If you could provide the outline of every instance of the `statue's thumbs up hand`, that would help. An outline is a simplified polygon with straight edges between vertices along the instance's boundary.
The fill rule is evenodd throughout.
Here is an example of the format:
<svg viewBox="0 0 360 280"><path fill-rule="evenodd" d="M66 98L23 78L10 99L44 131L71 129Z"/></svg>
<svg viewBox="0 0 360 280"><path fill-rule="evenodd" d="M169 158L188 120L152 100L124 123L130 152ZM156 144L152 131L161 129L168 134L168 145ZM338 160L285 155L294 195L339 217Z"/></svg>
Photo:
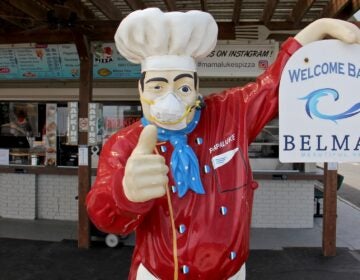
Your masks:
<svg viewBox="0 0 360 280"><path fill-rule="evenodd" d="M131 202L143 202L163 196L167 192L165 188L168 182L167 174L169 170L165 163L165 160L163 156L153 153L157 140L157 128L153 125L148 125L143 130L140 135L138 142L130 157L129 157L125 167L125 173L123 179L123 186L125 195Z"/></svg>

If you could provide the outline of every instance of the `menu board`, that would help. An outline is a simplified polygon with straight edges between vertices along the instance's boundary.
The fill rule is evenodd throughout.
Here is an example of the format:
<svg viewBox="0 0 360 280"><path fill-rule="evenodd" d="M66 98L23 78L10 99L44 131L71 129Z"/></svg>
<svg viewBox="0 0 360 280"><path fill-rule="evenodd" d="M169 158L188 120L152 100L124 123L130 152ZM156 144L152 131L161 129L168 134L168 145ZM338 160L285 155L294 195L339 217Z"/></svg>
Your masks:
<svg viewBox="0 0 360 280"><path fill-rule="evenodd" d="M42 79L46 80L51 79L79 79L80 71L80 63L75 44L52 44L48 45L36 45L33 47L18 47L15 45L11 48L5 48L0 45L0 80L37 80ZM97 42L92 44L93 62L93 79L119 79L140 78L140 65L132 64L120 55L116 48L114 43L107 43Z"/></svg>
<svg viewBox="0 0 360 280"><path fill-rule="evenodd" d="M130 62L120 55L113 43L94 43L93 46L94 63L93 66L93 78L117 78L119 79L124 78L139 78L141 70L139 64L134 64Z"/></svg>
<svg viewBox="0 0 360 280"><path fill-rule="evenodd" d="M46 106L46 137L45 144L46 150L45 161L45 165L51 166L56 165L57 147L57 104L53 103L47 103Z"/></svg>
<svg viewBox="0 0 360 280"><path fill-rule="evenodd" d="M72 44L61 44L63 45L58 45L59 51L59 57L60 61L62 78L74 79L78 79L80 75L80 63L79 58L77 52L76 46Z"/></svg>
<svg viewBox="0 0 360 280"><path fill-rule="evenodd" d="M8 79L17 78L18 74L17 63L16 57L14 49L1 49L0 47L0 79L4 79L2 78Z"/></svg>

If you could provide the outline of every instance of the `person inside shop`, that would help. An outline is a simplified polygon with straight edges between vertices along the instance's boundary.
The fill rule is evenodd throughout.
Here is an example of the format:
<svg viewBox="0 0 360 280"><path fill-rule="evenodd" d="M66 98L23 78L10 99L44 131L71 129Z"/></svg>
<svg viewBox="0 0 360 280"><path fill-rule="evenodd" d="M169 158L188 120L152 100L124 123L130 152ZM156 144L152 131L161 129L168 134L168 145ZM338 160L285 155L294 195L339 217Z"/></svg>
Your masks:
<svg viewBox="0 0 360 280"><path fill-rule="evenodd" d="M284 42L274 63L254 82L242 87L233 88L202 98L199 92L199 83L196 71L196 61L208 55L216 45L218 31L216 22L210 14L200 11L162 13L157 7L132 12L121 23L115 35L116 46L121 54L131 62L141 63L142 76L138 85L143 112L142 120L115 133L105 144L101 152L96 180L87 197L86 203L90 219L101 231L118 234L127 234L135 230L136 239L129 279L245 279L245 263L249 255L249 236L253 198L257 184L253 179L248 157L248 146L269 120L276 116L278 108L278 88L282 70L290 56L302 46L329 35L349 43L360 43L360 31L350 23L333 19L321 19L310 24L293 38Z"/></svg>
<svg viewBox="0 0 360 280"><path fill-rule="evenodd" d="M23 109L15 109L14 116L15 114L15 116L14 120L13 120L8 123L1 126L1 133L2 135L23 136L28 136L26 137L32 136L32 128L28 120L26 111Z"/></svg>

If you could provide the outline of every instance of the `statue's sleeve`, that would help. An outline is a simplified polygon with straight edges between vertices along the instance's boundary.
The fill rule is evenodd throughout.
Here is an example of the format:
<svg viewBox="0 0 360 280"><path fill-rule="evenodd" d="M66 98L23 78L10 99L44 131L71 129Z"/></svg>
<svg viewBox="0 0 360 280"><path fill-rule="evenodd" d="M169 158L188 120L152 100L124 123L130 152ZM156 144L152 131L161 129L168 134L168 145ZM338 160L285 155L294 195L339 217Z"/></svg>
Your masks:
<svg viewBox="0 0 360 280"><path fill-rule="evenodd" d="M293 53L302 46L293 38L289 38L283 43L276 59L272 65L261 75L257 78L255 82L249 84L243 88L243 101L245 104L245 115L246 119L249 144L254 140L257 135L270 120L274 118L278 114L279 86L282 72L288 60Z"/></svg>
<svg viewBox="0 0 360 280"><path fill-rule="evenodd" d="M111 137L105 144L101 152L98 166L96 179L90 191L87 196L86 205L89 217L96 227L105 232L120 234L127 234L134 230L141 222L145 215L149 212L153 205L153 201L139 203L135 203L128 200L124 194L122 183L126 162L137 142L138 134L129 129L124 132L121 131Z"/></svg>
<svg viewBox="0 0 360 280"><path fill-rule="evenodd" d="M232 120L234 126L238 127L239 137L245 137L249 144L255 139L257 135L269 121L277 115L278 111L278 93L281 75L286 63L290 57L301 46L294 38L290 38L284 42L274 63L262 74L253 82L249 83L244 86L240 87L231 88L219 93L205 97L208 104L217 103L214 107L218 110L210 113L215 117L220 117L225 114L224 121L228 122Z"/></svg>

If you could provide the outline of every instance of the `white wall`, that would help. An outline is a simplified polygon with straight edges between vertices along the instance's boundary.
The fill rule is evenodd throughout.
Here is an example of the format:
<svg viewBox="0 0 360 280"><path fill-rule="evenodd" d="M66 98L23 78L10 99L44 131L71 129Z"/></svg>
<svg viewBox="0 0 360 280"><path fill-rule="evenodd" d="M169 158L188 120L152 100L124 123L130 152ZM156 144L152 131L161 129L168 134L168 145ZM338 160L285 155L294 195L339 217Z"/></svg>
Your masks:
<svg viewBox="0 0 360 280"><path fill-rule="evenodd" d="M32 175L24 174L0 174L0 193L1 199L0 212L0 216L6 218L34 219L35 219L36 215L35 201L36 199L36 176L31 174Z"/></svg>
<svg viewBox="0 0 360 280"><path fill-rule="evenodd" d="M313 228L314 200L314 186L316 181L290 180L281 181L273 180L259 180L259 188L255 190L255 194L252 217L252 227L259 228L265 228L269 227L274 228Z"/></svg>
<svg viewBox="0 0 360 280"><path fill-rule="evenodd" d="M34 219L36 218L43 219L66 220L74 221L78 220L78 202L75 198L78 194L78 176L52 175L14 174L0 174L0 216L6 218ZM252 227L263 228L309 228L313 227L314 202L314 187L315 181L291 180L277 181L279 180L259 180L259 187L255 192L252 220Z"/></svg>
<svg viewBox="0 0 360 280"><path fill-rule="evenodd" d="M78 180L76 176L54 175L38 175L37 207L37 218L42 219L67 220L78 221L78 202L75 198L78 194Z"/></svg>
<svg viewBox="0 0 360 280"><path fill-rule="evenodd" d="M50 101L69 100L78 101L79 88L34 88L30 87L28 88L0 88L0 100L4 101L8 100L13 101L17 100L20 101L26 100L43 101ZM137 88L93 88L93 100L96 101L139 101L139 94ZM199 91L205 96L211 93L223 91L223 88L203 88ZM134 84L135 86L137 82L135 80Z"/></svg>

